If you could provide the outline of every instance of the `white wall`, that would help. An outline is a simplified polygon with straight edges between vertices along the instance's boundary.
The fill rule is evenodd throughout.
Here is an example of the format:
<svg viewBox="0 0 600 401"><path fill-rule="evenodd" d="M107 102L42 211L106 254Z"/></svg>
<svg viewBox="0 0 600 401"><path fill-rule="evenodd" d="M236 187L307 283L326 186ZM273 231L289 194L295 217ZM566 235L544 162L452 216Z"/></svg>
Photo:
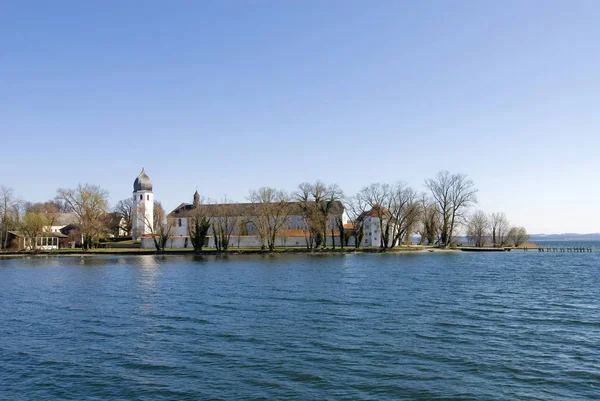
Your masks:
<svg viewBox="0 0 600 401"><path fill-rule="evenodd" d="M233 250L237 248L260 248L260 242L257 236L232 236L230 240L229 250ZM276 238L276 247L306 247L306 238L303 236L294 236L292 237L280 237ZM193 248L191 240L186 236L174 236L168 240L166 248ZM141 248L151 249L155 248L154 242L151 237L141 238ZM208 248L214 248L215 244L214 237L210 236L209 235ZM340 247L340 240L339 236L335 236L335 243L336 247ZM332 247L332 241L330 235L327 238L327 246ZM354 238L351 236L348 247L354 246Z"/></svg>
<svg viewBox="0 0 600 401"><path fill-rule="evenodd" d="M132 229L132 236L135 241L142 235L151 233L151 230L148 226L153 224L153 210L154 196L151 191L138 191L133 193Z"/></svg>

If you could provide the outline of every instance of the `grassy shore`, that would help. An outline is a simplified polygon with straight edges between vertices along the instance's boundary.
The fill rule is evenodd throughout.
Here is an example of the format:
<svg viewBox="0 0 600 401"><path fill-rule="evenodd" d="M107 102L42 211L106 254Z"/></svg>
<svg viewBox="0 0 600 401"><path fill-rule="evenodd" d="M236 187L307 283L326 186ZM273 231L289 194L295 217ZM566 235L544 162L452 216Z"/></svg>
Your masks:
<svg viewBox="0 0 600 401"><path fill-rule="evenodd" d="M430 252L455 252L459 249L446 249L429 246L415 245L409 246L401 246L388 249L383 249L379 247L363 247L359 248L347 247L343 249L336 247L336 249L330 248L310 249L299 247L276 248L272 251L255 248L231 248L226 251L218 251L214 248L205 248L197 254L202 255L239 255L262 254L344 254L367 253L407 253ZM79 249L62 249L50 251L31 251L9 252L0 252L0 256L46 256L53 255L57 256L80 255L154 255L158 253L153 249L127 248L96 248L86 251ZM187 248L179 248L175 249L166 249L159 253L165 255L176 255L195 254L193 249Z"/></svg>
<svg viewBox="0 0 600 401"><path fill-rule="evenodd" d="M330 248L309 249L302 247L280 247L272 251L255 248L231 248L226 251L218 251L214 248L205 248L196 254L193 249L187 248L168 248L158 254L155 249L129 248L96 248L86 251L79 249L62 249L50 251L36 251L0 252L0 256L41 256L104 255L190 255L194 254L201 255L256 255L279 254L362 254L385 253L389 254L412 253L435 252L456 252L462 250L458 247L442 248L426 245L403 245L388 249L383 249L379 247L363 247L359 248L349 247L342 249L338 247L334 248ZM516 247L512 247L513 250L538 249L538 245L531 243L527 243Z"/></svg>

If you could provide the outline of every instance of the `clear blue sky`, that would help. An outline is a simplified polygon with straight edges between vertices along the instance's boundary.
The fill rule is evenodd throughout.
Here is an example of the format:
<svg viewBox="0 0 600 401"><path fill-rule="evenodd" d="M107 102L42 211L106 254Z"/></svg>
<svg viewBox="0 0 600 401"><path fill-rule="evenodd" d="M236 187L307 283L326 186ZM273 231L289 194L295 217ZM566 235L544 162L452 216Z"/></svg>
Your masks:
<svg viewBox="0 0 600 401"><path fill-rule="evenodd" d="M600 232L600 1L330 1L56 1L5 1L0 3L0 184L12 187L24 200L41 201L54 197L58 188L89 182L109 189L111 204L131 195L133 181L143 165L153 181L155 195L168 210L191 198L196 187L204 196L244 201L249 189L267 185L292 190L302 181L336 182L350 195L369 183L403 180L422 191L424 180L442 169L469 174L479 188L480 208L488 212L504 211L513 223L526 226L533 233Z"/></svg>

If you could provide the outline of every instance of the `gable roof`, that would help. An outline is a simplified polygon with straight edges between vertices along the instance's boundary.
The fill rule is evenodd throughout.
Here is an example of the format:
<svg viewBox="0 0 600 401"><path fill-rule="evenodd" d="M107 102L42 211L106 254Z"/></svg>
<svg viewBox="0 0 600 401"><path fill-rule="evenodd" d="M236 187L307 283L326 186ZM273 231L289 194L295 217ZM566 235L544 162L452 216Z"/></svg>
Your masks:
<svg viewBox="0 0 600 401"><path fill-rule="evenodd" d="M362 213L358 216L357 220L362 220L369 216L372 217L389 216L390 214L389 210L387 208L379 206L375 206L369 210Z"/></svg>
<svg viewBox="0 0 600 401"><path fill-rule="evenodd" d="M78 218L76 214L71 212L72 213L63 213L57 214L53 222L53 226L66 226L70 224L77 224L78 222Z"/></svg>
<svg viewBox="0 0 600 401"><path fill-rule="evenodd" d="M219 208L225 206L229 206L234 208L236 216L255 216L260 214L260 203L242 203L220 204L203 204L195 205L186 203L182 203L169 214L168 217L179 218L192 217L196 208L201 208L204 215L208 217L218 217L220 213ZM329 212L332 214L342 214L344 211L344 207L341 201L334 201ZM291 208L291 215L302 215L301 202L286 202Z"/></svg>
<svg viewBox="0 0 600 401"><path fill-rule="evenodd" d="M67 236L59 232L43 232L39 234L38 238L48 237L67 238ZM22 232L20 231L9 231L7 232L17 237L22 237L27 238L28 236Z"/></svg>

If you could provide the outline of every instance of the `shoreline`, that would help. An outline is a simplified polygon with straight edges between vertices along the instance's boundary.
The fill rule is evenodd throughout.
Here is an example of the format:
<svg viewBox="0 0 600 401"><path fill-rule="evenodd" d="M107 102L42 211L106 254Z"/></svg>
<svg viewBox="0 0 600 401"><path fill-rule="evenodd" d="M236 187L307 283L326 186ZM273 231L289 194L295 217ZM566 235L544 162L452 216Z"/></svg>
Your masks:
<svg viewBox="0 0 600 401"><path fill-rule="evenodd" d="M225 251L207 250L203 250L197 253L192 249L173 250L169 249L162 252L157 252L154 250L138 249L127 249L119 250L107 248L88 251L76 250L44 251L34 252L30 251L20 252L0 252L0 258L5 257L37 257L60 256L140 256L154 255L156 256L167 255L220 256L239 255L284 255L288 254L309 255L332 255L355 254L404 254L427 253L448 253L461 252L461 248L440 248L416 247L405 247L388 249L376 248L372 248L316 249L284 249L271 251L267 250L253 249L232 249Z"/></svg>

